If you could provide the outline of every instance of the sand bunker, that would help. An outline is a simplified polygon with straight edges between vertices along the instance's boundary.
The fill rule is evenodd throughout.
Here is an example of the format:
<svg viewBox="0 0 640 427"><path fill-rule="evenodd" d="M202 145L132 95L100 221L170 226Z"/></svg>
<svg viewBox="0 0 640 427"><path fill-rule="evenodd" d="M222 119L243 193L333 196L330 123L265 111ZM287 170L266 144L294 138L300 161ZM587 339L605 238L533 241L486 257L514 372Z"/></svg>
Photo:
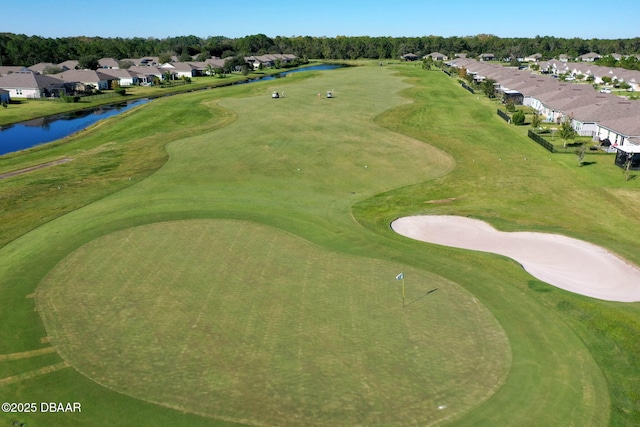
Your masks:
<svg viewBox="0 0 640 427"><path fill-rule="evenodd" d="M398 219L391 224L392 229L401 235L418 240L453 247L500 254L513 259L520 263L526 271L538 279L562 289L603 300L629 302L640 301L640 269L598 246L579 240L560 235L531 232L504 232L498 231L483 221L458 216L412 216Z"/></svg>

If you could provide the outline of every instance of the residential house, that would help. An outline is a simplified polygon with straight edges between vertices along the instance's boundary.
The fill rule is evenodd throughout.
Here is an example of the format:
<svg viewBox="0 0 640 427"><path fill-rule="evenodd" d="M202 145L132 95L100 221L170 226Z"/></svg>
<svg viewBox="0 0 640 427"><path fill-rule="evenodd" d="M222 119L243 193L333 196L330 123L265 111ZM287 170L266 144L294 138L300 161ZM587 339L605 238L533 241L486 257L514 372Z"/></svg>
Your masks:
<svg viewBox="0 0 640 427"><path fill-rule="evenodd" d="M255 55L244 57L245 62L250 65L254 69L258 69L260 66L265 67L272 67L279 63L284 64L291 62L297 58L297 56L290 54L283 54L273 53L275 54Z"/></svg>
<svg viewBox="0 0 640 427"><path fill-rule="evenodd" d="M593 62L598 59L601 59L601 55L598 54L594 52L590 52L588 53L580 56L576 58L576 61L589 62Z"/></svg>
<svg viewBox="0 0 640 427"><path fill-rule="evenodd" d="M140 81L139 76L135 73L129 70L123 69L99 69L100 73L109 76L116 78L118 82L119 86L123 87L127 86L138 85Z"/></svg>
<svg viewBox="0 0 640 427"><path fill-rule="evenodd" d="M205 61L194 61L189 63L196 71L196 75L200 76L209 75L214 75L216 69L220 69L224 68L225 63L226 59L214 58L210 58Z"/></svg>
<svg viewBox="0 0 640 427"><path fill-rule="evenodd" d="M36 73L41 74L46 74L52 71L56 72L61 71L65 71L69 68L59 66L61 65L50 63L45 62L41 62L28 67L28 69Z"/></svg>
<svg viewBox="0 0 640 427"><path fill-rule="evenodd" d="M103 58L98 61L100 68L105 69L119 69L119 63L116 59L112 58Z"/></svg>
<svg viewBox="0 0 640 427"><path fill-rule="evenodd" d="M131 66L128 70L136 75L138 79L139 83L148 84L153 83L157 79L161 80L164 72L167 72L167 70L162 70L155 66L147 65L149 66Z"/></svg>
<svg viewBox="0 0 640 427"><path fill-rule="evenodd" d="M174 76L178 78L190 78L195 77L198 73L198 67L190 63L184 62L174 62L162 64L159 68L164 72L168 71Z"/></svg>
<svg viewBox="0 0 640 427"><path fill-rule="evenodd" d="M523 95L523 105L531 106L548 121L557 123L570 116L572 125L579 134L605 140L616 146L627 146L640 143L640 102L626 100L613 94L598 93L590 85L567 83L547 76L511 69L498 65L484 63L469 59L459 59L448 63L451 67L465 68L469 74L493 79L498 82L503 93L510 93L515 90ZM621 77L619 71L593 65L588 66L595 73L612 71L611 75ZM551 68L563 68L568 64L559 63L547 66ZM569 72L583 72L583 70L574 69Z"/></svg>
<svg viewBox="0 0 640 427"><path fill-rule="evenodd" d="M441 53L437 52L433 52L429 54L424 56L423 58L431 57L434 61L447 61L448 59L449 58L445 55Z"/></svg>
<svg viewBox="0 0 640 427"><path fill-rule="evenodd" d="M0 66L0 76L2 76L21 71L28 71L30 70L26 68L21 66Z"/></svg>
<svg viewBox="0 0 640 427"><path fill-rule="evenodd" d="M494 54L490 53L484 53L479 56L480 61L491 61L496 60L496 58Z"/></svg>
<svg viewBox="0 0 640 427"><path fill-rule="evenodd" d="M602 140L607 139L611 142L613 146L621 146L634 145L640 136L640 103L633 101L621 101L614 104L607 105L607 116L598 120L598 127L597 136Z"/></svg>
<svg viewBox="0 0 640 427"><path fill-rule="evenodd" d="M223 69L225 65L226 59L216 58L218 57L214 57L204 61L202 64L196 63L197 65L202 67L202 73L205 74L211 74L209 73L214 71L212 70L219 69ZM208 71L210 66L211 71Z"/></svg>
<svg viewBox="0 0 640 427"><path fill-rule="evenodd" d="M37 74L31 71L19 71L0 77L0 88L8 92L11 99L20 98L38 98L58 96L66 93L67 88L65 83L56 78L50 76Z"/></svg>
<svg viewBox="0 0 640 427"><path fill-rule="evenodd" d="M523 62L532 62L536 63L540 61L542 58L542 54L538 53L535 53L535 54L527 56L523 58Z"/></svg>
<svg viewBox="0 0 640 427"><path fill-rule="evenodd" d="M95 90L106 90L111 88L111 81L118 79L116 78L105 74L100 71L88 70L80 70L72 69L51 76L71 85L74 91L80 92L82 91L86 91L91 88Z"/></svg>
<svg viewBox="0 0 640 427"><path fill-rule="evenodd" d="M67 70L72 70L77 69L79 65L79 61L77 60L68 60L58 64L59 67L66 71Z"/></svg>
<svg viewBox="0 0 640 427"><path fill-rule="evenodd" d="M159 65L159 57L143 57L145 58L135 59L132 60L136 66L155 66Z"/></svg>

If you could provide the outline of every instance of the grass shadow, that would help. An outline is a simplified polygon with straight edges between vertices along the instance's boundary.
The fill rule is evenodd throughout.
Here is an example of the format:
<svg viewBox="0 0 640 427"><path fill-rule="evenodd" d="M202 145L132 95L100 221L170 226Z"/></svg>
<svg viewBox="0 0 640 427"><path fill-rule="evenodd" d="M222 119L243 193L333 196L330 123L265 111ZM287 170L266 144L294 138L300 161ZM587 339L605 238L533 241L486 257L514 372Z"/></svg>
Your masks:
<svg viewBox="0 0 640 427"><path fill-rule="evenodd" d="M427 292L423 295L405 304L405 307L409 307L408 306L418 302L426 297L430 294L437 291L438 289L438 287Z"/></svg>

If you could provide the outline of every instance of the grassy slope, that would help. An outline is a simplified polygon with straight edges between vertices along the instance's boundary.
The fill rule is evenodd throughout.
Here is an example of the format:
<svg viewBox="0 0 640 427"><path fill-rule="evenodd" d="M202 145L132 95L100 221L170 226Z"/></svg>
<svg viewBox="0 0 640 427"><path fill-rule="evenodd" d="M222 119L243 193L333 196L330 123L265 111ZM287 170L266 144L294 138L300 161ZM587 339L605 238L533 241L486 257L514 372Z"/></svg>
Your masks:
<svg viewBox="0 0 640 427"><path fill-rule="evenodd" d="M164 219L213 216L247 218L269 223L335 250L399 261L433 271L462 284L480 297L502 323L512 343L514 366L505 386L496 396L463 420L492 422L537 420L541 423L573 420L577 425L602 424L607 417L607 401L601 378L580 341L559 319L565 319L591 347L593 356L600 360L609 355L594 348L595 343L623 347L620 363L608 370L601 362L613 390L620 384L619 396L613 393L614 424L625 422L619 409L633 412L626 419L632 421L636 410L630 385L618 380L633 371L630 343L625 334L609 337L609 323L602 326L602 333L592 334L586 327L580 328L567 315L579 310L606 320L618 305L604 304L567 294L536 283L511 262L492 256L428 247L429 257L423 256L427 246L392 235L387 228L388 220L399 214L421 212L473 213L506 228L564 229L564 217L554 203L570 207L572 189L545 205L544 199L527 190L530 179L542 171L550 179L562 182L559 192L578 174L566 166L527 170L515 164L516 155L543 158L522 136L492 121L492 112L436 74L421 82L429 87L429 98L414 90L418 103L395 110L380 122L445 149L464 163L478 163L478 168L457 168L452 175L426 184L410 185L448 170L424 170L424 146L383 130L370 133L378 143L368 145L372 152L363 150L361 130L343 120L354 111L354 105L343 111L337 105L335 117L321 112L329 100L315 100L312 94L331 88L338 95L362 100L363 105L379 105L378 114L390 105L390 99L372 83L394 83L386 73L372 82L373 70L349 70L349 75L332 74L330 80L287 88L287 102L310 93L313 104L295 102L281 113L300 120L279 121L288 125L277 137L252 129L273 126L274 121L262 121L260 112L273 107L273 101L260 97L249 103L230 98L223 105L238 111L238 120L218 133L186 139L169 147L173 159L184 153L184 165L170 162L159 174L119 194L55 222L4 248L2 299L13 307L10 316L4 316L3 335L11 338L4 342L3 352L22 351L38 347L43 331L33 311L33 304L24 298L50 269L70 251L97 236L123 227ZM357 227L347 214L351 203L399 186L403 188L362 203L355 214L381 237ZM11 385L11 391L28 397L42 379L23 386ZM539 202L543 213L558 211L559 218L544 221L531 214ZM339 153L321 151L327 138L341 141ZM285 136L295 131L310 142L299 146ZM630 240L617 231L611 245L623 247ZM426 200L464 197L450 204L424 204ZM625 305L625 317L607 320L637 319L637 312ZM90 389L92 393L106 394L105 409L114 397L105 390ZM383 141L402 141L400 153L392 144L387 148ZM239 148L238 132L247 133L244 148ZM367 90L358 89L357 80L367 78ZM511 162L486 162L497 154ZM448 161L437 152L427 150L427 155L440 157L439 164ZM512 137L519 152L503 144ZM319 127L313 117L328 121L329 126ZM196 173L185 174L185 165L194 166ZM66 369L54 375L78 376ZM144 404L131 402L133 414ZM215 158L201 154L212 148ZM471 123L463 117L475 117L479 123ZM21 284L8 291L8 282ZM457 113L459 102L469 103ZM483 149L469 150L469 142ZM445 119L444 111L458 119ZM34 257L33 247L42 249ZM355 82L343 83L354 75ZM290 183L302 174L304 179ZM172 191L161 191L171 184Z"/></svg>

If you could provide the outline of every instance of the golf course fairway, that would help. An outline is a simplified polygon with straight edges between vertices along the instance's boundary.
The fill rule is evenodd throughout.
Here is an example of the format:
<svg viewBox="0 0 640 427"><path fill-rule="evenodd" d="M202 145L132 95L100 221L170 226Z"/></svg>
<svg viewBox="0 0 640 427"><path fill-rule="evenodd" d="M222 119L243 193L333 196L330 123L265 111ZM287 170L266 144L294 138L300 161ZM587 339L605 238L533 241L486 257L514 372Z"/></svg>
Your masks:
<svg viewBox="0 0 640 427"><path fill-rule="evenodd" d="M605 155L595 165L578 169L568 155L553 157L526 138L525 132L496 118L493 102L470 94L446 74L406 64L363 66L293 74L285 78L158 99L54 145L7 158L13 170L63 157L72 161L2 180L6 218L28 218L0 250L0 334L0 396L7 402L80 402L81 413L0 413L0 421L42 425L290 425L294 426L413 425L633 425L639 414L633 375L640 352L632 339L640 324L638 304L600 301L554 288L532 277L513 261L502 256L437 246L396 235L389 225L397 217L432 214L473 216L505 231L553 231L596 243L638 262L637 224L630 221L639 205L637 181L624 182ZM287 96L272 100L274 90ZM608 222L597 221L606 211ZM549 180L563 184L549 188Z"/></svg>

